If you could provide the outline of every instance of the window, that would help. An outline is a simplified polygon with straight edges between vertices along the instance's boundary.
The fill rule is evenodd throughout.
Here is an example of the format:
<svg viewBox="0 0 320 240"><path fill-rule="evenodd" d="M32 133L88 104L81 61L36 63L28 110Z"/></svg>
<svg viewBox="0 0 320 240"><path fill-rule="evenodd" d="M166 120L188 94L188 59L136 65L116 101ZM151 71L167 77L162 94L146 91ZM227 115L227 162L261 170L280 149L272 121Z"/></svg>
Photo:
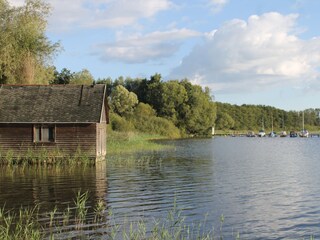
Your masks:
<svg viewBox="0 0 320 240"><path fill-rule="evenodd" d="M34 126L34 142L54 142L55 140L55 127L53 126Z"/></svg>

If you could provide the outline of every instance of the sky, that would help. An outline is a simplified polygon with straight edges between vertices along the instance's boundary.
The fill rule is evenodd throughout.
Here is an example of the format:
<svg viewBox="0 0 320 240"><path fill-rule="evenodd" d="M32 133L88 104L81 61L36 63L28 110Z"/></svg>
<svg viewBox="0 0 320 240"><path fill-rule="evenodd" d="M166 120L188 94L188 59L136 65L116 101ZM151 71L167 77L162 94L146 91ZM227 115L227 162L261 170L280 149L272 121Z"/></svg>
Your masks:
<svg viewBox="0 0 320 240"><path fill-rule="evenodd" d="M114 79L120 76L134 78L138 77L147 78L156 73L160 73L164 81L176 79L189 79L192 83L210 88L215 101L240 105L245 104L255 104L268 105L287 110L301 110L309 108L320 108L320 0L314 0L71 0L45 0L52 5L52 13L48 20L47 35L52 42L60 41L63 49L52 62L60 72L63 67L75 72L85 69L89 70L95 79L110 77ZM23 4L24 0L8 0L10 4L17 6Z"/></svg>

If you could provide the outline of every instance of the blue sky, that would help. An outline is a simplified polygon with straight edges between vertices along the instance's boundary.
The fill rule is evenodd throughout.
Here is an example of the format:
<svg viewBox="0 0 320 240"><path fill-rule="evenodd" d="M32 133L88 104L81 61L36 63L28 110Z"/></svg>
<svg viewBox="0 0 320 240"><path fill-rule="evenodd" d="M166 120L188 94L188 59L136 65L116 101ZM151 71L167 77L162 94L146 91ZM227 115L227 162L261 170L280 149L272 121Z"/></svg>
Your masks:
<svg viewBox="0 0 320 240"><path fill-rule="evenodd" d="M216 101L238 104L259 104L268 105L287 110L300 110L320 107L320 14L320 1L312 0L172 0L47 0L53 7L47 34L52 41L60 41L64 49L53 61L58 70L65 68L75 71L87 69L97 78L125 76L136 77L148 77L159 72L165 80L187 78L194 83L210 87ZM24 0L8 0L12 4L17 5L22 4Z"/></svg>

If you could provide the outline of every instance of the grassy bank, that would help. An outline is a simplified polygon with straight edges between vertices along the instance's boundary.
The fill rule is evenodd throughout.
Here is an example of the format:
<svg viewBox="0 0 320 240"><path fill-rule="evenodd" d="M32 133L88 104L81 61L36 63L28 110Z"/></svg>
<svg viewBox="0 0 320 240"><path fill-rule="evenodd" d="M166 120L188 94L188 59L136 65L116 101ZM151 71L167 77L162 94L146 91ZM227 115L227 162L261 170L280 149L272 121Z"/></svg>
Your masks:
<svg viewBox="0 0 320 240"><path fill-rule="evenodd" d="M135 132L126 132L108 131L107 138L107 150L108 154L123 154L136 152L149 151L157 151L169 148L168 146L157 143L151 140L164 139L165 137L159 135L155 135L143 133Z"/></svg>

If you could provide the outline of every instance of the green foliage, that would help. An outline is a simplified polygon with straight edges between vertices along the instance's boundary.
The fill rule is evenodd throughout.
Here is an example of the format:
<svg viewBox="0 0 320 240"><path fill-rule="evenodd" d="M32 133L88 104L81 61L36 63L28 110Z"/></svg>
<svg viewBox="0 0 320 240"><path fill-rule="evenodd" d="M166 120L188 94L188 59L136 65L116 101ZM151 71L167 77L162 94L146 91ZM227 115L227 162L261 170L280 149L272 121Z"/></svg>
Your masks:
<svg viewBox="0 0 320 240"><path fill-rule="evenodd" d="M161 145L149 139L159 139L164 137L157 135L152 135L148 133L130 132L126 132L112 131L112 129L108 129L107 147L108 155L107 159L109 162L111 154L122 154L126 153L151 151L162 150L167 148L169 146ZM128 159L124 160L123 158L120 159L118 155L116 157L116 161L123 163L128 161ZM129 161L135 165L136 162L134 158Z"/></svg>
<svg viewBox="0 0 320 240"><path fill-rule="evenodd" d="M182 119L186 119L182 123L188 134L201 135L207 135L211 133L210 131L215 122L216 114L216 110L215 103L212 101L208 87L203 91L202 87L197 85L193 85L186 80L181 82L185 87L187 91L188 95L188 102L184 107L182 111Z"/></svg>
<svg viewBox="0 0 320 240"><path fill-rule="evenodd" d="M91 73L87 69L83 69L83 70L72 74L72 76L70 76L70 80L69 82L70 84L85 85L90 85L94 83L94 79Z"/></svg>
<svg viewBox="0 0 320 240"><path fill-rule="evenodd" d="M224 103L217 102L217 113L216 129L221 130L225 130L229 129L236 130L258 130L264 127L267 131L271 131L272 125L275 131L279 131L284 130L288 131L293 130L297 130L297 131L302 129L302 111L286 111L269 106L259 105L241 105L241 106ZM304 118L305 128L311 131L318 131L320 128L320 109L308 109L304 111Z"/></svg>
<svg viewBox="0 0 320 240"><path fill-rule="evenodd" d="M122 117L130 118L130 121L137 122L137 119L133 120L134 116L131 116L132 110L136 108L134 115L139 115L139 112L148 111L142 104L147 104L155 110L155 115L151 114L150 116L164 118L170 121L178 128L180 133L176 130L167 125L168 122L154 118L145 119L139 119L140 125L135 124L136 128L142 129L141 125L148 124L158 124L170 127L174 133L171 137L181 135L181 132L190 135L194 135L201 136L211 134L211 128L214 124L216 116L216 106L212 99L208 88L203 89L201 86L191 84L188 80L179 81L174 80L163 82L160 74L156 74L147 79L136 78L136 79L120 77L113 81L109 78L105 80L99 80L103 83L107 83L108 88L111 93L111 109ZM131 107L127 113L122 113L127 107L128 92L134 92L138 98L140 105ZM123 92L123 100L117 96L119 100L115 100L114 94L120 91ZM156 127L147 126L146 128L154 133L156 131ZM163 133L161 126L157 133ZM124 89L128 91L127 93Z"/></svg>
<svg viewBox="0 0 320 240"><path fill-rule="evenodd" d="M113 111L121 116L132 113L134 108L138 103L138 99L136 94L132 92L129 92L126 88L121 85L119 85L115 87L115 88L112 92L110 98L110 106Z"/></svg>
<svg viewBox="0 0 320 240"><path fill-rule="evenodd" d="M135 110L134 114L131 115L126 118L114 113L110 113L110 123L112 131L127 132L136 131L144 133L153 134L164 136L170 138L178 138L181 136L180 131L172 122L164 118L158 117L155 114L155 110L152 109L150 105L146 104L140 103Z"/></svg>
<svg viewBox="0 0 320 240"><path fill-rule="evenodd" d="M233 129L235 124L235 122L234 120L228 113L224 112L219 112L218 114L217 112L216 128L219 129Z"/></svg>
<svg viewBox="0 0 320 240"><path fill-rule="evenodd" d="M51 59L59 49L59 43L51 43L45 35L47 24L46 18L47 18L50 12L50 6L42 0L27 0L24 6L18 7L11 7L6 0L0 0L0 79L0 83L21 84L34 84L47 83L53 76L53 69L48 66Z"/></svg>
<svg viewBox="0 0 320 240"><path fill-rule="evenodd" d="M148 104L142 103L140 102L137 106L134 111L134 115L137 116L153 117L156 116L156 111Z"/></svg>
<svg viewBox="0 0 320 240"><path fill-rule="evenodd" d="M154 117L142 116L138 116L140 117L135 117L133 120L135 128L139 131L142 132L153 134L157 134L171 138L178 138L181 136L180 131L172 122L164 118L153 116Z"/></svg>
<svg viewBox="0 0 320 240"><path fill-rule="evenodd" d="M159 110L159 115L163 116L171 120L173 123L178 125L179 121L181 121L179 114L183 108L183 105L187 103L188 99L188 94L184 86L177 81L167 81L169 82L165 82L162 84L161 103L161 107Z"/></svg>
<svg viewBox="0 0 320 240"><path fill-rule="evenodd" d="M167 213L167 217L156 219L146 219L142 217L137 220L131 221L125 219L119 222L116 216L111 209L106 210L105 204L103 200L99 200L95 205L89 207L88 200L89 192L81 193L79 190L73 204L65 209L60 209L55 205L51 211L44 211L39 204L33 208L27 207L20 207L19 211L16 215L13 210L6 210L4 207L0 208L0 239L7 240L30 239L34 240L47 239L138 239L166 240L183 239L187 240L192 239L205 240L218 238L217 233L214 232L214 226L209 226L209 230L205 230L206 222L206 218L198 222L187 224L186 218L183 214L183 210L176 205L176 199L173 207ZM222 227L221 226L219 239L223 239ZM239 240L239 232L235 237Z"/></svg>
<svg viewBox="0 0 320 240"><path fill-rule="evenodd" d="M60 71L62 72L58 72L55 68L54 73L54 79L49 83L54 84L69 84L74 77L75 73L73 73L69 70L65 68L64 68Z"/></svg>
<svg viewBox="0 0 320 240"><path fill-rule="evenodd" d="M124 118L115 113L110 113L110 122L112 130L117 131L124 132L128 132L134 130L134 127L132 123L128 121Z"/></svg>

